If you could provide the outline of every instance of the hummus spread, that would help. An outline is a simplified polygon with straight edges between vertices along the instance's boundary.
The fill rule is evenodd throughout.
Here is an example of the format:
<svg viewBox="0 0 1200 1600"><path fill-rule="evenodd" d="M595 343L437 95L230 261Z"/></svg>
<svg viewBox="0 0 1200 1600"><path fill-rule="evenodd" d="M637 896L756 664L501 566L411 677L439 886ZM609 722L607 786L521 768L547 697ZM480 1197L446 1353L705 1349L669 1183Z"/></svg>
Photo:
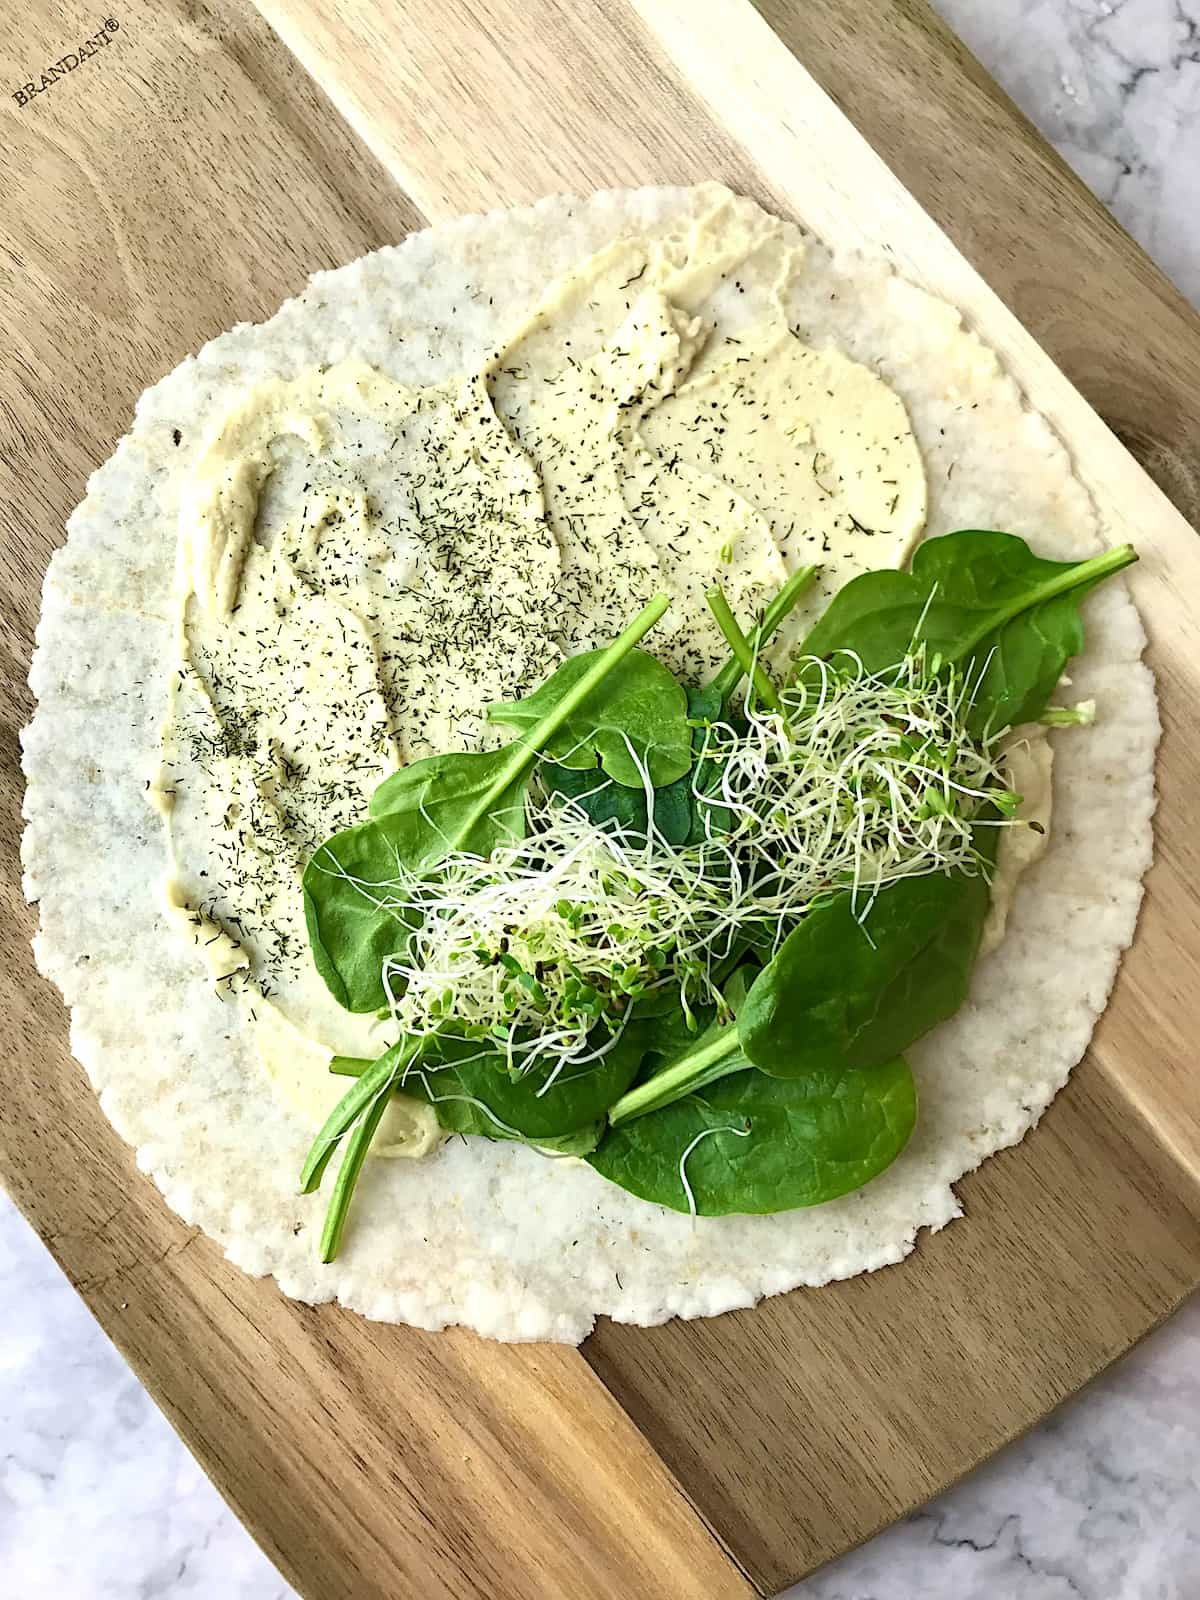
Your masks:
<svg viewBox="0 0 1200 1600"><path fill-rule="evenodd" d="M1005 753L1005 766L1009 788L1021 797L1016 826L1006 827L1001 835L987 916L982 930L980 952L984 956L997 947L1003 939L1015 889L1020 876L1044 854L1049 834L1052 805L1053 750L1043 726L1023 726L1012 731Z"/></svg>
<svg viewBox="0 0 1200 1600"><path fill-rule="evenodd" d="M310 963L300 875L323 838L364 818L370 791L399 764L444 749L477 748L498 738L481 717L488 702L519 697L572 652L609 641L657 590L673 596L652 648L685 680L703 681L726 654L702 597L715 578L745 618L799 565L821 562L821 579L774 648L785 654L834 590L859 571L903 562L924 527L927 494L921 457L902 402L878 375L833 350L810 348L786 320L786 289L804 248L795 230L717 206L685 233L621 240L551 285L538 305L474 369L435 387L409 387L354 359L248 387L206 430L193 459L180 511L176 597L178 658L150 797L163 816L171 861L163 904L204 956L217 991L246 1012L265 1071L301 1117L318 1126L346 1086L327 1070L332 1053L374 1057L388 1041L378 1018L348 1015L333 1002ZM419 1156L439 1139L433 1108L395 1096L377 1148ZM739 321L743 280L769 285L769 313Z"/></svg>

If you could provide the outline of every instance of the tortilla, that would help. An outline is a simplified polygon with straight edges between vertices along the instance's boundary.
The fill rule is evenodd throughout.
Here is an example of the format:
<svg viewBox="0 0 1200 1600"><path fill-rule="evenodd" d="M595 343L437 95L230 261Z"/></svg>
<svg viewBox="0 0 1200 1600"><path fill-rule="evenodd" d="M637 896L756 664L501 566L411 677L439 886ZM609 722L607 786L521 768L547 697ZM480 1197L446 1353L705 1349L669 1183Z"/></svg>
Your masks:
<svg viewBox="0 0 1200 1600"><path fill-rule="evenodd" d="M370 1316L434 1329L458 1321L496 1338L580 1340L600 1313L637 1323L717 1313L802 1284L816 1285L901 1259L922 1226L938 1227L960 1214L953 1181L1031 1128L1082 1054L1134 928L1150 851L1157 713L1140 623L1122 582L1109 583L1087 601L1088 653L1071 665L1072 697L1096 701L1095 726L1054 732L1054 828L1048 848L1017 890L1004 943L981 962L968 1005L910 1053L923 1107L915 1138L897 1163L863 1190L814 1210L698 1221L642 1203L582 1165L545 1159L525 1147L454 1139L426 1161L368 1163L341 1257L322 1267L315 1249L326 1197L294 1192L310 1130L276 1100L235 1011L220 1002L190 947L168 935L156 893L162 867L158 820L146 802L166 684L179 489L190 442L249 384L289 377L320 362L363 360L405 383L435 383L477 364L553 278L616 239L688 220L714 201L712 188L607 193L453 222L315 279L268 323L224 334L141 398L132 432L95 476L49 571L31 681L40 705L25 738L27 892L41 907L36 959L72 1008L72 1044L111 1119L179 1215L209 1232L245 1271L274 1274L284 1292L313 1303L334 1298ZM1027 538L1038 553L1066 559L1094 552L1104 532L1063 448L953 309L894 276L884 262L832 254L811 240L789 318L810 346L829 345L878 371L904 401L926 465L930 535L962 527L1000 527ZM750 321L759 284L748 280L729 318Z"/></svg>

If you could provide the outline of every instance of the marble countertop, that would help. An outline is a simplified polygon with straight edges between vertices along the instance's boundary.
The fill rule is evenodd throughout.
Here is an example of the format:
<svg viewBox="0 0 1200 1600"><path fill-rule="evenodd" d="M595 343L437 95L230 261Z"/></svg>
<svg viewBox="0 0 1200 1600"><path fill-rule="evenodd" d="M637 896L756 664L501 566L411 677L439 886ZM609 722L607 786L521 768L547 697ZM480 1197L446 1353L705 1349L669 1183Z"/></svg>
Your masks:
<svg viewBox="0 0 1200 1600"><path fill-rule="evenodd" d="M14 1208L0 1196L0 1591L35 1600L285 1600L293 1594L243 1531ZM939 1500L790 1591L791 1600L1191 1600L1200 1595L1200 1302L1199 1298L1051 1419ZM1196 304L1200 305L1200 0L934 0L945 17L1089 184Z"/></svg>

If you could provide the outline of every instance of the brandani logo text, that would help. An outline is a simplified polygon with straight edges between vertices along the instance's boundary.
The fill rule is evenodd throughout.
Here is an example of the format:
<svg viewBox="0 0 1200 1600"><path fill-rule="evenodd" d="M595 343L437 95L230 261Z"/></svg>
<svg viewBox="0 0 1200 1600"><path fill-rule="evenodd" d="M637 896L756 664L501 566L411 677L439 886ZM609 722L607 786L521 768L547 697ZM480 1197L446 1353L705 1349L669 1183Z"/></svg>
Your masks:
<svg viewBox="0 0 1200 1600"><path fill-rule="evenodd" d="M18 106L23 106L95 55L111 42L111 37L119 30L119 22L114 18L107 18L97 33L83 40L79 45L43 71L39 79L28 81L11 92Z"/></svg>

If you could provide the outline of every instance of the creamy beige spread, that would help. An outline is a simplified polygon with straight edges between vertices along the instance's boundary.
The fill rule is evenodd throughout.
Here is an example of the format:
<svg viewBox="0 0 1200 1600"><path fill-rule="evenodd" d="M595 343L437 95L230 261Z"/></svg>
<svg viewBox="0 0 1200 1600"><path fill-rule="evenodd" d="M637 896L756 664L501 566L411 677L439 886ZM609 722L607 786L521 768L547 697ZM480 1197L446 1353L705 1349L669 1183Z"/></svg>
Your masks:
<svg viewBox="0 0 1200 1600"><path fill-rule="evenodd" d="M408 387L353 359L254 384L211 424L194 454L181 507L178 552L178 659L151 798L164 817L171 863L163 903L204 955L216 990L245 1013L271 1081L304 1119L317 1126L346 1087L328 1068L332 1053L373 1057L387 1041L377 1018L349 1016L327 994L308 957L300 882L306 859L326 835L363 819L370 790L399 764L442 749L471 748L496 737L480 715L489 701L518 697L568 654L609 641L657 590L673 596L652 648L683 678L702 682L726 654L702 596L716 578L745 619L799 565L821 562L820 581L776 647L785 652L837 588L860 570L902 563L923 529L927 498L921 457L902 403L878 375L834 351L808 348L783 314L786 286L804 250L796 231L718 205L687 233L619 241L558 281L476 370L434 387ZM398 1097L382 1130L385 1150L419 1156L439 1138L432 1108ZM771 314L743 327L736 316L741 273L774 284Z"/></svg>
<svg viewBox="0 0 1200 1600"><path fill-rule="evenodd" d="M1006 828L1001 835L988 912L982 932L980 954L984 956L1002 942L1018 879L1045 851L1051 823L1053 752L1044 727L1027 726L1014 729L1008 740L1005 755L1006 776L1010 789L1021 797L1016 826Z"/></svg>

